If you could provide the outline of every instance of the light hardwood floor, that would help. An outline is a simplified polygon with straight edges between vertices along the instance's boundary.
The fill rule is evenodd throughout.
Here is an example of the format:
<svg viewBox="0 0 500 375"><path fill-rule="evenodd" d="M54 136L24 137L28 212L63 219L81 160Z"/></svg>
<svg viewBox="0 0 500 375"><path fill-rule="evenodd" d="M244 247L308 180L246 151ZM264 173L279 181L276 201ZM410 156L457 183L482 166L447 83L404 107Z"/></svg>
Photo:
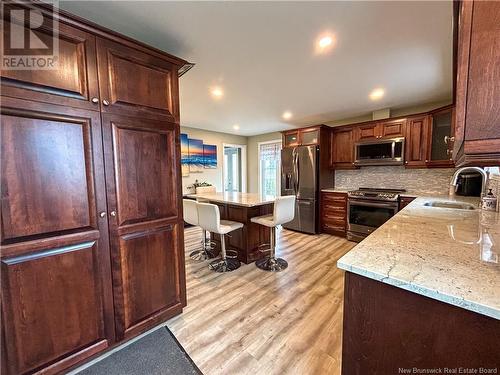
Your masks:
<svg viewBox="0 0 500 375"><path fill-rule="evenodd" d="M343 290L343 271L336 268L336 261L356 244L341 238L322 234L313 236L285 230L279 232L277 254L289 261L289 267L278 274L258 270L254 264L242 265L239 269L230 273L220 274L208 270L207 262L195 262L189 258L189 253L200 246L201 232L200 228L190 228L185 230L187 287L188 304L183 313L168 322L168 326L191 357L205 375L232 374L340 374Z"/></svg>

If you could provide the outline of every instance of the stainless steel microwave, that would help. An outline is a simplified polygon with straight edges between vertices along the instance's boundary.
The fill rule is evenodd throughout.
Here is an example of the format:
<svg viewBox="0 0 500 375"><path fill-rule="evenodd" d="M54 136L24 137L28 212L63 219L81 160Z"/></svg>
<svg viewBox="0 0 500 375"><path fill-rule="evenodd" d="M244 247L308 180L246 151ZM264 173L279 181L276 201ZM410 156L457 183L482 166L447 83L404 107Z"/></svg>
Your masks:
<svg viewBox="0 0 500 375"><path fill-rule="evenodd" d="M399 137L401 138L381 139L372 141L360 142L355 144L355 165L361 166L378 165L402 165L404 162L404 137Z"/></svg>

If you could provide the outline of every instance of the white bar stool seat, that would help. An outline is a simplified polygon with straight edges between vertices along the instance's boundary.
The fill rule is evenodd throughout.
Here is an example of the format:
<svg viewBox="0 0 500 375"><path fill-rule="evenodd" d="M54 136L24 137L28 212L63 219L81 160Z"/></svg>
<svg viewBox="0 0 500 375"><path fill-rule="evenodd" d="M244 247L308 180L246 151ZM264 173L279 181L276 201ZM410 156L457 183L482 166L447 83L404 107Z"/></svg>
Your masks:
<svg viewBox="0 0 500 375"><path fill-rule="evenodd" d="M199 222L198 217L198 204L195 200L187 199L183 199L183 215L184 219L187 223L192 225L201 227L203 236L202 243L202 249L196 250L190 253L190 258L194 260L200 261L215 258L215 254L212 252L213 248L211 241L207 237L207 230L200 226Z"/></svg>
<svg viewBox="0 0 500 375"><path fill-rule="evenodd" d="M213 233L218 233L221 237L221 258L210 263L209 268L217 272L229 272L239 268L241 263L237 259L237 252L234 250L226 250L225 235L231 232L239 229L243 227L243 223L227 220L220 220L220 214L219 207L216 205L208 203L198 203L198 217L200 226ZM228 256L228 252L236 254L235 256Z"/></svg>
<svg viewBox="0 0 500 375"><path fill-rule="evenodd" d="M288 263L282 258L276 258L275 254L276 242L276 227L289 222L293 220L295 215L295 196L285 196L276 198L274 203L273 214L271 215L265 215L251 218L252 222L271 228L271 234L270 255L265 258L257 260L255 263L258 268L268 271L280 271L285 269L288 267Z"/></svg>

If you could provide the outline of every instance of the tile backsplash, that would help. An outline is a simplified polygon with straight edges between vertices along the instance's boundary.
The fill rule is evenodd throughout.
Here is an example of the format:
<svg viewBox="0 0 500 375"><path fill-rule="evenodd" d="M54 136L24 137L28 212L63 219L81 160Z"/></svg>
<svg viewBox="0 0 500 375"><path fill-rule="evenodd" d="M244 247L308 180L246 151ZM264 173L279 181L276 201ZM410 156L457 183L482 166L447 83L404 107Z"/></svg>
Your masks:
<svg viewBox="0 0 500 375"><path fill-rule="evenodd" d="M402 166L377 166L373 167L363 167L358 170L335 171L335 188L342 189L356 189L360 187L389 188L396 188L405 189L416 194L427 194L431 195L438 194L448 194L450 181L455 170L454 168L416 169L407 169Z"/></svg>

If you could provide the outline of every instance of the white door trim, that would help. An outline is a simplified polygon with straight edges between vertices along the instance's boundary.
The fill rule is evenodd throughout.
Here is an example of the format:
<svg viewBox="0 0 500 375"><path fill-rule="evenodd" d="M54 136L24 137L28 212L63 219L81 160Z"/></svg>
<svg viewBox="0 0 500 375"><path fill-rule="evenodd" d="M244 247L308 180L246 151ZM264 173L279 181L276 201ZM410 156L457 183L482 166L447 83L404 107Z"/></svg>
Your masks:
<svg viewBox="0 0 500 375"><path fill-rule="evenodd" d="M247 145L235 144L223 143L222 146L222 190L224 193L225 185L225 178L226 178L225 174L224 155L224 151L225 147L233 147L241 149L241 178L242 184L241 189L243 193L247 193Z"/></svg>

